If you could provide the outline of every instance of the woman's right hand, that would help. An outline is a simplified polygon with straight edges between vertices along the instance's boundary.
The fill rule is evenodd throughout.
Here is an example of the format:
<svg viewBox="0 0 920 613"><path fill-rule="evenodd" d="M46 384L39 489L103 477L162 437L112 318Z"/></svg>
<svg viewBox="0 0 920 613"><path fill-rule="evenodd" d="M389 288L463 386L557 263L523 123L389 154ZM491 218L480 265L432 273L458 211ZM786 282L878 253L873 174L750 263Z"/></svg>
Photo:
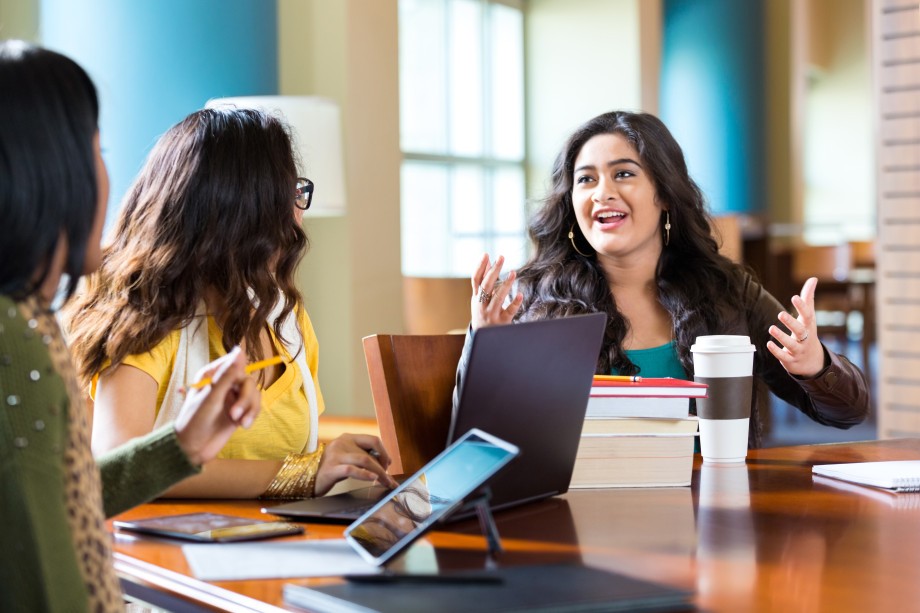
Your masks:
<svg viewBox="0 0 920 613"><path fill-rule="evenodd" d="M499 278L504 260L503 255L497 258L494 265L490 265L489 254L484 254L479 266L471 278L472 289L471 306L471 325L474 330L484 326L510 324L523 303L523 294L519 291L505 308L505 301L512 289L515 278L515 271L511 271L505 281L501 282Z"/></svg>
<svg viewBox="0 0 920 613"><path fill-rule="evenodd" d="M392 462L380 439L371 435L345 433L327 444L317 469L314 491L315 496L325 495L335 484L347 478L353 478L365 481L376 481L390 488L396 488L399 484L385 471Z"/></svg>
<svg viewBox="0 0 920 613"><path fill-rule="evenodd" d="M202 388L190 388L174 424L179 444L193 463L199 466L215 458L238 427L248 428L258 415L261 408L261 395L255 381L245 372L246 356L237 346L226 355L214 361L197 374L197 381L209 376L213 381Z"/></svg>

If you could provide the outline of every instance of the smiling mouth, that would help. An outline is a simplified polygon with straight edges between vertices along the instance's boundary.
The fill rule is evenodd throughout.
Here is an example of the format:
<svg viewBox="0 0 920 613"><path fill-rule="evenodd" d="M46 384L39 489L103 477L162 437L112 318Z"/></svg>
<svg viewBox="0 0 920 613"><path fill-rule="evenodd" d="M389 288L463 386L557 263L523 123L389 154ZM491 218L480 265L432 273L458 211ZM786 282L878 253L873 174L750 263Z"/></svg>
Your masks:
<svg viewBox="0 0 920 613"><path fill-rule="evenodd" d="M595 221L601 224L607 224L620 221L626 217L627 213L616 211L605 211L599 213L594 216Z"/></svg>

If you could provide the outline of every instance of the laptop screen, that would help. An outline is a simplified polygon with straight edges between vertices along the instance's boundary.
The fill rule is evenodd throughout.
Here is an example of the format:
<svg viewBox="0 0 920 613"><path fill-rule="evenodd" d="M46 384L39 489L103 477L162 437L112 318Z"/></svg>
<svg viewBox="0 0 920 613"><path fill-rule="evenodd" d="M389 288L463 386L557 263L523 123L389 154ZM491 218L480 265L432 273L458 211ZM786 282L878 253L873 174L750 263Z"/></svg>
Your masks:
<svg viewBox="0 0 920 613"><path fill-rule="evenodd" d="M491 509L499 509L567 492L569 486L582 430L585 413L606 323L604 312L585 315L481 328L475 332L467 366L462 378L459 402L454 406L450 430L450 440L471 428L479 428L516 445L521 451L521 458L490 482L492 492Z"/></svg>
<svg viewBox="0 0 920 613"><path fill-rule="evenodd" d="M390 559L423 534L438 520L460 505L465 498L518 454L516 447L476 429L465 434L346 529L345 537L355 550L370 562L380 565Z"/></svg>

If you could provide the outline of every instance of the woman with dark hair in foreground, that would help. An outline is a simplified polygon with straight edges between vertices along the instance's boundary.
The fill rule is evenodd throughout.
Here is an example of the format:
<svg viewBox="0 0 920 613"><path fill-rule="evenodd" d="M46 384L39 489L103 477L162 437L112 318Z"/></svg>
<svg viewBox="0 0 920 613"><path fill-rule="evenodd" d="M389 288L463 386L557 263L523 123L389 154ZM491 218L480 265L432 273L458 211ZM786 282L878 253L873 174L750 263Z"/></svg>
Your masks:
<svg viewBox="0 0 920 613"><path fill-rule="evenodd" d="M868 413L870 401L866 376L843 356L830 352L818 339L814 313L815 278L809 279L792 302L799 316L792 316L741 267L718 253L701 190L689 176L681 149L663 123L653 115L611 111L589 120L570 137L554 163L551 194L528 224L534 250L532 258L517 274L511 272L506 283L496 284L504 261L500 256L492 266L486 254L472 277L472 328L600 311L609 315L596 373L693 379L691 346L699 335L748 335L755 346L754 380L819 423L845 429L861 422ZM748 446L760 447L762 426L754 393Z"/></svg>
<svg viewBox="0 0 920 613"><path fill-rule="evenodd" d="M50 306L63 276L68 275L67 296L71 295L81 275L94 271L100 264L100 241L108 195L108 176L99 149L97 92L85 72L69 58L19 41L0 43L0 268L0 523L4 532L3 554L0 559L0 611L124 611L124 604L112 564L110 540L103 518L155 497L175 482L201 471L201 465L211 460L240 425L248 427L259 413L260 401L255 382L246 375L244 356L237 348L197 373L212 378L212 384L189 392L171 422L98 458L91 456L89 418L67 349Z"/></svg>

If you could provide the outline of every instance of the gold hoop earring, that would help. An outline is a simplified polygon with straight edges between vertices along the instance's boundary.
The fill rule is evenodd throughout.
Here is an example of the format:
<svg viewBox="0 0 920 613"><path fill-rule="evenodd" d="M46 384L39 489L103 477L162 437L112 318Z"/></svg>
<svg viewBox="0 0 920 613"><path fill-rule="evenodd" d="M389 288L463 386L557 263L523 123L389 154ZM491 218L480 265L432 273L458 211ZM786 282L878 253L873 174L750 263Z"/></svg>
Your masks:
<svg viewBox="0 0 920 613"><path fill-rule="evenodd" d="M666 211L666 222L664 228L666 232L665 239L665 246L669 245L670 232L671 226L669 218L669 213L670 212Z"/></svg>
<svg viewBox="0 0 920 613"><path fill-rule="evenodd" d="M568 234L568 237L571 243L574 250L579 254L586 258L592 257L591 256L580 251L577 247L574 240L574 222Z"/></svg>

